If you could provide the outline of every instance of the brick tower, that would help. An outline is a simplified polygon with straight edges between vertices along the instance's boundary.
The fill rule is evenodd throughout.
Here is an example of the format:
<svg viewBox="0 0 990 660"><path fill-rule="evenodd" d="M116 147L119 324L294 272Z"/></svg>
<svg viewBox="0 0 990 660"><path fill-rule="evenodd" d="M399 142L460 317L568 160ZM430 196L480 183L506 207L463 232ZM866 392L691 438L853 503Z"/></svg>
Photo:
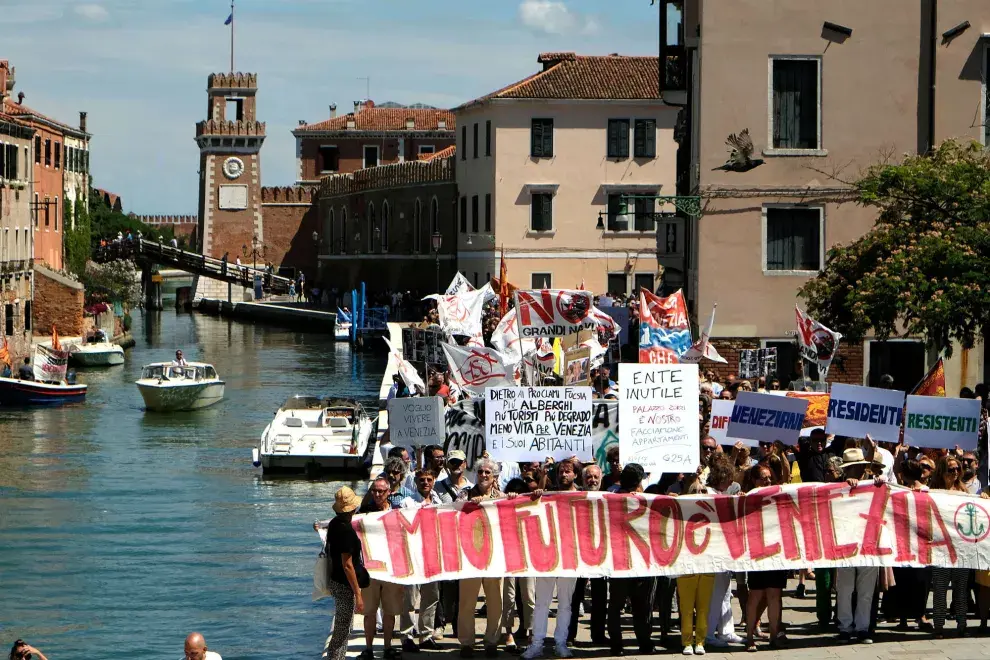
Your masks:
<svg viewBox="0 0 990 660"><path fill-rule="evenodd" d="M260 151L265 138L265 124L256 120L257 73L215 73L208 77L208 119L196 123L196 140L200 150L199 212L198 243L204 254L219 258L227 251L231 262L247 248L247 264L253 261L252 249L261 250L264 240L261 204L261 174ZM260 253L256 260L263 262Z"/></svg>

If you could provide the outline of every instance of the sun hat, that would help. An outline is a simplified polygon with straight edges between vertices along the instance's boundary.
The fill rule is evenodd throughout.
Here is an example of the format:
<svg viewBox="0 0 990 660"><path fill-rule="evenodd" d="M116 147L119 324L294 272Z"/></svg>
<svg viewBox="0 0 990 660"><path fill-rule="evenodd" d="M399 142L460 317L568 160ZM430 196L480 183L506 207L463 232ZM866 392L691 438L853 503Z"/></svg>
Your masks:
<svg viewBox="0 0 990 660"><path fill-rule="evenodd" d="M862 449L854 447L845 450L842 455L841 469L857 465L869 465L880 470L884 470L884 464L879 461L866 461Z"/></svg>
<svg viewBox="0 0 990 660"><path fill-rule="evenodd" d="M464 452L459 450L452 450L447 453L447 461L458 460L462 462L466 462L466 456Z"/></svg>
<svg viewBox="0 0 990 660"><path fill-rule="evenodd" d="M335 502L332 509L339 514L352 512L360 506L361 500L350 487L344 486L339 489L335 495Z"/></svg>

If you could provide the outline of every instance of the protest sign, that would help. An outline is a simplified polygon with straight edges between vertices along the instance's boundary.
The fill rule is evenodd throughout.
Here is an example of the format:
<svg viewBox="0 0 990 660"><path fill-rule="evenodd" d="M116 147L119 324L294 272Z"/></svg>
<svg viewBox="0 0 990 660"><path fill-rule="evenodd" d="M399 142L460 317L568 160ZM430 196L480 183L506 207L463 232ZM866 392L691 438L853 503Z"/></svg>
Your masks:
<svg viewBox="0 0 990 660"><path fill-rule="evenodd" d="M807 399L752 392L741 392L737 395L727 431L731 437L772 443L779 440L786 445L797 445L808 405Z"/></svg>
<svg viewBox="0 0 990 660"><path fill-rule="evenodd" d="M590 387L492 387L487 390L485 413L486 441L490 457L501 462L542 461L550 457L557 461L575 456L583 462L590 462L593 457L591 425L592 419L592 392Z"/></svg>
<svg viewBox="0 0 990 660"><path fill-rule="evenodd" d="M976 497L937 491L914 491L899 486L808 483L762 488L737 498L711 495L671 497L638 493L629 495L595 492L551 493L535 501L527 497L394 510L355 516L352 523L362 543L365 566L373 578L400 584L487 577L623 577L773 570L867 566L933 566L987 570L990 566L986 545L990 529L990 506Z"/></svg>
<svg viewBox="0 0 990 660"><path fill-rule="evenodd" d="M446 357L452 380L461 388L477 396L483 396L486 388L494 386L510 386L515 384L513 368L504 364L501 355L493 349L485 347L464 347L443 343L442 347Z"/></svg>
<svg viewBox="0 0 990 660"><path fill-rule="evenodd" d="M692 340L685 299L681 290L665 298L658 297L642 288L639 295L639 363L668 364L678 363L680 357L692 346Z"/></svg>
<svg viewBox="0 0 990 660"><path fill-rule="evenodd" d="M471 337L482 334L481 322L483 306L486 294L491 288L486 286L479 290L464 292L454 295L447 295L431 294L422 298L436 300L440 324L443 330L448 336L459 335Z"/></svg>
<svg viewBox="0 0 990 660"><path fill-rule="evenodd" d="M826 429L827 433L863 439L868 433L875 441L899 442L904 406L905 392L837 383L833 383L829 398Z"/></svg>
<svg viewBox="0 0 990 660"><path fill-rule="evenodd" d="M917 395L909 395L907 399L906 422L904 426L904 444L918 447L952 449L957 445L964 450L976 450L978 441L980 417L980 401L976 399L959 399Z"/></svg>
<svg viewBox="0 0 990 660"><path fill-rule="evenodd" d="M32 367L36 382L61 382L65 380L69 356L67 351L50 348L36 343Z"/></svg>
<svg viewBox="0 0 990 660"><path fill-rule="evenodd" d="M524 338L547 337L560 337L575 333L583 329L596 328L599 322L592 316L593 296L589 290L565 290L545 289L543 290L516 290L515 296L520 336Z"/></svg>
<svg viewBox="0 0 990 660"><path fill-rule="evenodd" d="M589 385L590 381L591 355L591 349L587 346L583 346L566 352L564 358L564 386Z"/></svg>
<svg viewBox="0 0 990 660"><path fill-rule="evenodd" d="M409 449L434 444L442 444L445 436L444 429L444 412L441 397L416 397L394 398L388 401L389 436L392 444Z"/></svg>
<svg viewBox="0 0 990 660"><path fill-rule="evenodd" d="M472 470L476 462L482 458L486 448L485 440L484 415L484 399L467 399L446 407L444 418L446 433L443 445L445 454L456 449L465 453L467 468Z"/></svg>
<svg viewBox="0 0 990 660"><path fill-rule="evenodd" d="M777 349L773 347L762 349L744 349L740 351L739 366L739 377L745 379L773 376L777 371Z"/></svg>
<svg viewBox="0 0 990 660"><path fill-rule="evenodd" d="M756 440L735 438L728 435L728 427L735 401L729 400L715 399L712 403L709 434L720 445L727 446L731 446L740 441L752 448L759 446Z"/></svg>
<svg viewBox="0 0 990 660"><path fill-rule="evenodd" d="M620 454L623 464L638 463L649 473L693 471L699 463L699 440L698 409L699 389L697 365L661 364L640 364L620 363L619 368L619 411L623 421L623 432L620 438Z"/></svg>
<svg viewBox="0 0 990 660"><path fill-rule="evenodd" d="M457 272L445 292L446 295L456 295L460 293L475 291L475 288L462 273Z"/></svg>
<svg viewBox="0 0 990 660"><path fill-rule="evenodd" d="M802 358L818 365L821 382L825 380L831 363L839 347L841 334L831 330L813 319L796 306L797 339L801 352Z"/></svg>
<svg viewBox="0 0 990 660"><path fill-rule="evenodd" d="M595 462L602 470L604 474L609 474L610 467L607 461L608 448L619 445L618 400L612 400L594 399L592 405L592 442Z"/></svg>
<svg viewBox="0 0 990 660"><path fill-rule="evenodd" d="M767 391L768 394L806 400L808 404L802 428L806 430L810 428L820 427L824 428L827 422L827 411L829 399L829 394L820 392L801 392L777 390Z"/></svg>

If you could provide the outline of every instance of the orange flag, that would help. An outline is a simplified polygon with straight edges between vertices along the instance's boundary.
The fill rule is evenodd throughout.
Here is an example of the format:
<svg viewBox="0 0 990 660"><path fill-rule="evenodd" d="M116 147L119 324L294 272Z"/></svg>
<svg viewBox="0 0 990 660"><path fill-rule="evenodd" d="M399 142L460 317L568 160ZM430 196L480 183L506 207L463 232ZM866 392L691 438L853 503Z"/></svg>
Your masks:
<svg viewBox="0 0 990 660"><path fill-rule="evenodd" d="M55 326L53 323L52 330L52 349L58 351L62 351L61 345L58 338L58 334Z"/></svg>
<svg viewBox="0 0 990 660"><path fill-rule="evenodd" d="M507 268L504 256L504 245L501 250L499 274L499 312L500 318L505 316L508 309L509 287L507 279Z"/></svg>
<svg viewBox="0 0 990 660"><path fill-rule="evenodd" d="M9 367L12 368L11 360L10 356L7 342L5 338L1 337L0 338L3 342L2 346L0 346L0 363L5 364Z"/></svg>
<svg viewBox="0 0 990 660"><path fill-rule="evenodd" d="M945 397L945 376L943 360L941 357L933 367L918 384L911 393L912 395L935 396Z"/></svg>

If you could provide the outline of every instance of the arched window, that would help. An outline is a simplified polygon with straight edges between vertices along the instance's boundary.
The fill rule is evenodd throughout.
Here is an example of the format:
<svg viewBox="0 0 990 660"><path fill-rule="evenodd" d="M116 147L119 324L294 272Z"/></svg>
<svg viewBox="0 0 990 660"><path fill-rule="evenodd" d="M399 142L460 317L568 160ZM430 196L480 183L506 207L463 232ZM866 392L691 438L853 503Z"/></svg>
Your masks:
<svg viewBox="0 0 990 660"><path fill-rule="evenodd" d="M328 245L327 254L332 253L335 240L335 232L336 228L335 224L335 215L332 207L329 211L327 222L324 231L324 235L328 241Z"/></svg>
<svg viewBox="0 0 990 660"><path fill-rule="evenodd" d="M433 197L431 204L430 229L431 236L439 232L439 209L437 197Z"/></svg>
<svg viewBox="0 0 990 660"><path fill-rule="evenodd" d="M344 254L346 249L347 213L346 207L341 207L340 222L339 254Z"/></svg>
<svg viewBox="0 0 990 660"><path fill-rule="evenodd" d="M415 203L414 212L412 251L414 253L420 253L422 249L422 206L421 201L417 198Z"/></svg>
<svg viewBox="0 0 990 660"><path fill-rule="evenodd" d="M390 206L387 201L384 200L381 218L381 226L380 251L384 253L388 252L388 238L390 219Z"/></svg>
<svg viewBox="0 0 990 660"><path fill-rule="evenodd" d="M374 252L374 231L376 227L374 203L369 203L367 213L367 252L370 254Z"/></svg>

